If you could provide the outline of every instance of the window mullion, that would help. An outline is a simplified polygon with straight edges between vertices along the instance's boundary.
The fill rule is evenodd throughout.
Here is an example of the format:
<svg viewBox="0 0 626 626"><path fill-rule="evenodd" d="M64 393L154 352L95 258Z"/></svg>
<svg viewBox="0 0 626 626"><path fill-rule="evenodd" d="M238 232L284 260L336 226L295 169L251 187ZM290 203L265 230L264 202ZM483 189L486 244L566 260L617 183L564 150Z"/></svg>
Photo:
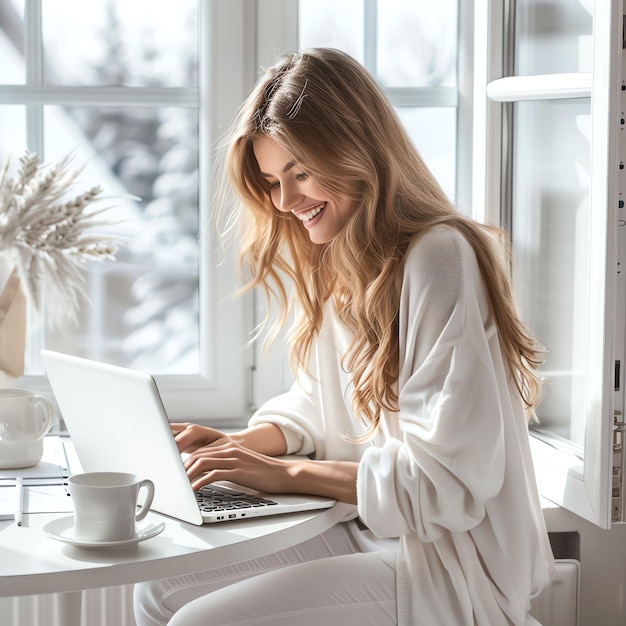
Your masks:
<svg viewBox="0 0 626 626"><path fill-rule="evenodd" d="M28 86L35 87L40 87L43 83L43 52L42 29L42 11L41 0L26 0L25 11L25 46L26 68L26 80Z"/></svg>
<svg viewBox="0 0 626 626"><path fill-rule="evenodd" d="M26 69L26 83L29 88L39 88L43 83L43 52L42 29L42 13L41 0L26 0L25 11L25 47ZM43 156L43 108L42 103L26 103L26 141L29 150Z"/></svg>
<svg viewBox="0 0 626 626"><path fill-rule="evenodd" d="M474 16L474 73L473 118L472 187L472 204L474 216L480 221L499 223L501 165L502 105L490 100L487 95L487 84L504 75L503 58L504 43L503 38L504 13L502 3L476 2Z"/></svg>
<svg viewBox="0 0 626 626"><path fill-rule="evenodd" d="M456 107L458 104L458 93L456 87L417 87L413 88L393 87L385 87L384 91L393 106L400 107Z"/></svg>
<svg viewBox="0 0 626 626"><path fill-rule="evenodd" d="M364 64L373 75L377 75L377 7L378 3L377 0L365 0L364 23Z"/></svg>
<svg viewBox="0 0 626 626"><path fill-rule="evenodd" d="M162 106L173 106L194 107L198 106L198 90L194 88L99 87L49 86L34 87L26 86L6 86L0 88L0 101L4 104L23 104L30 105L53 104L80 106L84 105L113 107L118 106L137 106L141 107Z"/></svg>
<svg viewBox="0 0 626 626"><path fill-rule="evenodd" d="M471 168L460 165L472 162L473 146L472 122L473 118L474 60L473 50L474 40L474 0L458 2L458 21L457 26L458 48L457 71L457 113L456 176L456 198L458 206L466 210L471 210L472 192L472 175Z"/></svg>

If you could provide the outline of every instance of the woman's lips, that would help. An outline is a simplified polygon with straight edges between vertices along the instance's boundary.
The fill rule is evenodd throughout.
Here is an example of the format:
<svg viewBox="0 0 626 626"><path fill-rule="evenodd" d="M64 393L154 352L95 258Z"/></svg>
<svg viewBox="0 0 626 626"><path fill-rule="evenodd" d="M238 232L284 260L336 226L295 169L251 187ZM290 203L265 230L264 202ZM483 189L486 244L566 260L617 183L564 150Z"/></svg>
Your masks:
<svg viewBox="0 0 626 626"><path fill-rule="evenodd" d="M300 220L305 223L315 218L318 214L322 212L325 207L326 203L322 203L318 205L306 210L295 212L294 215Z"/></svg>

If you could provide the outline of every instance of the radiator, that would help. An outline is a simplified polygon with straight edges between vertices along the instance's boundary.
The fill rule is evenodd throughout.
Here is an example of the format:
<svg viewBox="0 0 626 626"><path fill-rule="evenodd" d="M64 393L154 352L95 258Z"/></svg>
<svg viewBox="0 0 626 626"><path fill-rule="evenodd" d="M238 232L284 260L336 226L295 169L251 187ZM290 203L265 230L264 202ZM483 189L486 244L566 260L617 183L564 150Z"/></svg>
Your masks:
<svg viewBox="0 0 626 626"><path fill-rule="evenodd" d="M0 626L135 626L132 609L132 585L83 591L81 624L63 624L57 604L57 598L54 594L13 598L0 598ZM578 617L580 574L580 565L578 561L570 560L558 560L551 584L542 594L533 600L531 614L544 626L578 626Z"/></svg>
<svg viewBox="0 0 626 626"><path fill-rule="evenodd" d="M132 585L125 586L86 590L82 592L82 616L80 624L70 624L64 623L58 605L58 596L51 594L10 598L0 598L0 626L135 626L132 608Z"/></svg>
<svg viewBox="0 0 626 626"><path fill-rule="evenodd" d="M580 563L575 560L564 559L556 561L556 567L551 579L551 585L532 601L531 615L544 626L578 626L580 595Z"/></svg>

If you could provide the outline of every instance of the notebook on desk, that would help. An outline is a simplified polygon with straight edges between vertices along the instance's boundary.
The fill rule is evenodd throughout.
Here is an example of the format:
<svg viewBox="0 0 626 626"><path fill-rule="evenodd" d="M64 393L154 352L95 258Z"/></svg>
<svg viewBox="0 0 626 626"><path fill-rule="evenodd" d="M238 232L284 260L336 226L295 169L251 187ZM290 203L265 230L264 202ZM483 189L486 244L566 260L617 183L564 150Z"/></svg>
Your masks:
<svg viewBox="0 0 626 626"><path fill-rule="evenodd" d="M136 473L155 482L155 494L151 509L160 513L198 525L229 520L327 508L335 504L335 500L311 496L266 494L234 485L221 483L196 492L192 489L155 381L151 375L138 371L42 349L41 355L56 401L84 471L116 471Z"/></svg>

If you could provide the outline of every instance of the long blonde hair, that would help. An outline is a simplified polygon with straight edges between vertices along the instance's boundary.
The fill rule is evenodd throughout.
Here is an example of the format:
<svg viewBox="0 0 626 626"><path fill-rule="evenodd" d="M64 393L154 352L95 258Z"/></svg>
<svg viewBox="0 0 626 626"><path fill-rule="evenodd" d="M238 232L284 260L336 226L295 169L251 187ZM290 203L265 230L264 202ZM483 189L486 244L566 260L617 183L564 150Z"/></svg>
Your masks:
<svg viewBox="0 0 626 626"><path fill-rule="evenodd" d="M369 435L377 430L381 409L398 410L396 386L399 370L398 316L405 255L413 237L438 224L446 224L460 231L475 249L506 361L526 406L530 409L537 403L540 385L533 371L541 361L542 352L516 313L500 229L477 223L455 211L414 147L388 101L367 71L347 54L331 49L313 49L286 56L266 72L241 108L231 136L226 162L228 178L239 200L240 267L249 287L262 286L268 299L276 299L282 312L276 325L284 325L294 304L298 313L290 334L292 367L305 368L313 342L321 327L324 306L331 297L340 320L354 334L342 365L351 373L354 387L352 402L355 412L368 426ZM262 136L273 138L332 197L349 197L356 207L338 235L327 244L313 244L301 224L274 207L251 148L254 140ZM284 280L293 282L293 294L290 298Z"/></svg>

